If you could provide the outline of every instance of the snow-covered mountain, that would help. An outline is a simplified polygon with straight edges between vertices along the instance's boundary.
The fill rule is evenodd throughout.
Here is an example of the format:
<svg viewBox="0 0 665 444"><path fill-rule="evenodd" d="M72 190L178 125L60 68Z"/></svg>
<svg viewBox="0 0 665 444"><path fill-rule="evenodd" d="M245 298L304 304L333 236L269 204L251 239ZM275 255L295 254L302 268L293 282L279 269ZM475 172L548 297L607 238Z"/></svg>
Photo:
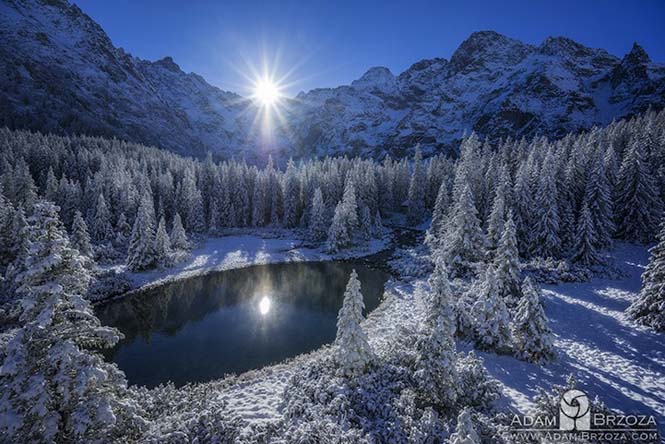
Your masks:
<svg viewBox="0 0 665 444"><path fill-rule="evenodd" d="M250 100L212 86L195 73L184 73L170 57L152 63L135 57L114 46L102 28L76 6L64 0L3 0L0 4L0 125L61 133L85 133L111 136L154 145L185 154L202 155L209 150L222 156L262 157L267 151L278 151L283 156L305 157L347 153L376 157L407 154L418 142L426 153L454 149L461 135L473 131L490 138L544 135L555 137L645 110L650 106L659 109L665 104L665 66L653 63L637 43L622 60L600 49L587 48L567 38L549 38L537 46L526 44L490 31L472 33L448 60L440 58L419 61L397 77L384 67L373 67L351 85L309 91L284 104L285 126L275 129L273 139L267 142L253 124L257 110Z"/></svg>

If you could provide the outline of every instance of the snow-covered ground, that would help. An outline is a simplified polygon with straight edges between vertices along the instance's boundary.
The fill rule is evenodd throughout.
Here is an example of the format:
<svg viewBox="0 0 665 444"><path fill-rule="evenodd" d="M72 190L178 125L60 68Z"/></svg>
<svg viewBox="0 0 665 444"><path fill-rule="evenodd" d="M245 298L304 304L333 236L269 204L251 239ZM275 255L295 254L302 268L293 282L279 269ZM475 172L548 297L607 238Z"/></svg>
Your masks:
<svg viewBox="0 0 665 444"><path fill-rule="evenodd" d="M169 282L219 271L241 268L253 265L301 261L322 261L371 255L387 248L390 243L390 237L386 236L379 240L372 240L357 247L332 255L325 252L323 248L311 246L292 236L288 237L268 238L248 234L209 238L205 239L202 244L193 250L188 258L175 266L164 270L157 270L135 273L125 271L124 266L117 267L117 271L124 271L137 289L155 286Z"/></svg>
<svg viewBox="0 0 665 444"><path fill-rule="evenodd" d="M623 312L640 289L640 276L648 260L647 248L620 243L614 252L617 266L627 273L627 278L620 280L595 279L586 283L569 283L543 286L543 297L551 327L556 336L557 360L544 366L522 362L510 356L500 356L491 353L477 352L484 360L490 374L504 385L503 405L525 413L532 407L534 398L539 388L548 389L554 384L564 384L569 374L574 373L581 388L591 397L597 396L610 408L628 413L655 415L662 432L665 431L665 337L635 325L624 317ZM319 354L328 352L323 348L315 352L297 357L287 362L220 381L210 382L212 392L227 402L229 413L235 414L249 422L264 422L279 419L283 391L296 366L304 365ZM379 343L398 340L401 328L416 327L423 317L425 307L410 285L393 282L389 285L383 302L368 318L364 324L371 344L377 349L384 349ZM469 344L460 344L461 349L471 348Z"/></svg>
<svg viewBox="0 0 665 444"><path fill-rule="evenodd" d="M505 385L504 402L522 412L528 411L539 388L548 388L555 384L564 385L568 374L575 374L580 388L592 398L596 396L610 408L626 413L655 415L661 431L665 431L665 336L635 325L624 316L624 311L640 290L641 282L640 276L648 262L647 248L626 244L618 244L613 254L617 266L629 275L623 280L594 279L585 283L569 283L543 286L543 299L551 327L556 336L557 359L544 367L523 362L508 356L480 353L490 374Z"/></svg>

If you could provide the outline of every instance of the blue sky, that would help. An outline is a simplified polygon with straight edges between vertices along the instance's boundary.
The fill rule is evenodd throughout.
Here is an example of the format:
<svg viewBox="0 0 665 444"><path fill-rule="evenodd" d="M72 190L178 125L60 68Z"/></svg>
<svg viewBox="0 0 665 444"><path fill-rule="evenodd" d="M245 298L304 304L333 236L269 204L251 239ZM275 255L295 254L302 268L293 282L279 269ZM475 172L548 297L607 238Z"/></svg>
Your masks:
<svg viewBox="0 0 665 444"><path fill-rule="evenodd" d="M603 48L618 56L625 54L635 40L644 47L654 61L665 62L665 0L572 0L491 1L487 0L437 1L285 1L142 0L73 0L104 28L114 43L134 55L151 61L169 55L187 72L194 71L219 88L245 94L250 94L252 71L263 71L264 64L279 77L287 77L285 93L294 95L301 90L346 84L359 77L371 66L386 66L397 75L419 59L437 57L449 58L460 43L473 31L492 30L529 43L539 43L548 36L566 36L588 46Z"/></svg>

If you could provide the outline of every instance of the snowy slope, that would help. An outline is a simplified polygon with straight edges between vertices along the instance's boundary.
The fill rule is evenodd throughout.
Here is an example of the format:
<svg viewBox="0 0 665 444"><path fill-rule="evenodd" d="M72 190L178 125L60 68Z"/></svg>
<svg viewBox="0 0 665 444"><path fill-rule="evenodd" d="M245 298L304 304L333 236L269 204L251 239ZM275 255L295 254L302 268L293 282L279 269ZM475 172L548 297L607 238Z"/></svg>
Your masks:
<svg viewBox="0 0 665 444"><path fill-rule="evenodd" d="M554 384L564 385L568 375L575 374L581 388L592 398L596 396L610 408L633 414L655 415L662 433L665 432L665 336L635 325L624 317L624 311L637 295L641 285L640 277L650 258L645 248L621 243L613 254L617 266L629 275L621 280L594 279L585 283L567 283L554 286L545 286L543 290L545 309L555 336L557 360L542 367L513 359L480 352L490 373L504 384L508 403L521 412L528 412L539 387L547 388Z"/></svg>
<svg viewBox="0 0 665 444"><path fill-rule="evenodd" d="M349 154L381 158L387 154L403 156L419 142L426 154L454 149L463 133L473 131L490 138L544 135L555 137L645 110L650 105L661 109L665 103L665 67L652 62L638 44L622 59L562 37L549 38L535 47L490 31L472 33L448 60L440 58L419 61L397 77L386 68L373 67L351 85L308 91L283 104L285 119L268 145L253 125L258 110L251 101L207 84L199 75L183 72L169 56L154 63L136 58L114 46L100 26L67 0L7 0L0 2L0 125L61 133L84 133L113 136L201 157L208 150L225 157L244 156L251 160L277 150L281 158Z"/></svg>

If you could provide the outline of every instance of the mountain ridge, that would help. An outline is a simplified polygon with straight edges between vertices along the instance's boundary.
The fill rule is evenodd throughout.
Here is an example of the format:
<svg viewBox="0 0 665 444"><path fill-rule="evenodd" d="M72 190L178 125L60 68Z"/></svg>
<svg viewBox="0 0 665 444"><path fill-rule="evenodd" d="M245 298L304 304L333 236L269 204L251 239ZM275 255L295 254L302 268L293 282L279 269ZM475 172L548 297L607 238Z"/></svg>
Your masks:
<svg viewBox="0 0 665 444"><path fill-rule="evenodd" d="M187 155L202 156L211 151L221 157L239 156L258 161L271 152L278 158L303 158L345 154L375 157L408 155L418 143L426 155L454 151L463 134L473 131L489 139L531 137L542 135L554 138L642 112L650 107L661 109L665 103L665 66L654 63L637 43L622 59L602 49L589 48L565 37L549 37L536 46L490 31L476 31L463 41L450 58L421 59L396 76L387 67L370 67L358 80L332 88L320 88L301 93L282 104L281 115L268 139L254 120L260 110L252 100L208 84L199 74L184 72L170 56L153 62L135 57L114 45L101 27L75 5L65 0L5 0L0 6L0 125L63 134L78 133L111 136L156 146Z"/></svg>

